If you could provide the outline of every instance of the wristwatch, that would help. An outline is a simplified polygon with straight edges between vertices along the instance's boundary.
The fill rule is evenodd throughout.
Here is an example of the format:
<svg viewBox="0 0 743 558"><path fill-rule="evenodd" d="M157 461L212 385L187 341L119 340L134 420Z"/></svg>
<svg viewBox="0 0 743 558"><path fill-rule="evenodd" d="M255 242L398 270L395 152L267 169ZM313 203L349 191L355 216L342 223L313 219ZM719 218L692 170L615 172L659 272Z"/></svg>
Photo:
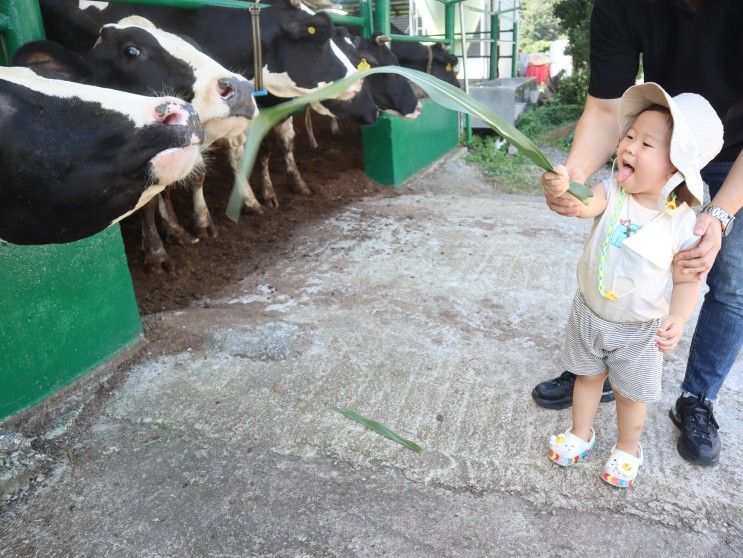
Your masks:
<svg viewBox="0 0 743 558"><path fill-rule="evenodd" d="M722 226L722 230L723 236L728 236L732 230L735 219L735 217L719 207L712 205L706 205L701 211L702 213L706 213L714 217L719 220Z"/></svg>

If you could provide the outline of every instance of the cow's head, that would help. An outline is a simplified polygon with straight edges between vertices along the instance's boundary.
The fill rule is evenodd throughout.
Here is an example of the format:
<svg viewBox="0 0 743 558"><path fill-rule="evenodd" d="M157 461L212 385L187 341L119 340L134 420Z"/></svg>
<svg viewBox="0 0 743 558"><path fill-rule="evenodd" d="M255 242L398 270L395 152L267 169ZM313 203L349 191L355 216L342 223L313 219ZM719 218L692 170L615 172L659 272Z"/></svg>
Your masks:
<svg viewBox="0 0 743 558"><path fill-rule="evenodd" d="M142 206L169 184L188 176L198 159L204 134L192 105L173 97L152 98L80 84L42 78L26 68L0 68L0 235L0 239L19 244L39 244L69 242L95 234Z"/></svg>
<svg viewBox="0 0 743 558"><path fill-rule="evenodd" d="M317 88L351 75L356 72L356 68L332 40L334 25L326 14L308 14L299 9L294 9L291 18L284 16L273 24L275 31L271 36L271 41L265 48L264 82L271 93L280 97L291 97L306 94ZM338 99L350 99L361 90L361 83L357 82L339 96ZM262 10L262 15L267 19L273 16L279 9L273 6Z"/></svg>
<svg viewBox="0 0 743 558"><path fill-rule="evenodd" d="M205 130L207 143L242 132L257 110L252 94L252 84L242 76L227 70L202 52L186 38L163 31L144 18L133 16L102 27L97 42L84 58L54 43L38 42L27 44L19 50L14 59L15 64L26 65L43 76L84 82L144 95L171 94L191 102L199 114Z"/></svg>
<svg viewBox="0 0 743 558"><path fill-rule="evenodd" d="M461 87L456 77L458 60L456 56L449 53L446 47L439 43L429 46L425 46L417 42L392 42L392 50L402 66L428 73L456 87Z"/></svg>
<svg viewBox="0 0 743 558"><path fill-rule="evenodd" d="M397 74L376 74L364 79L374 103L383 111L401 116L408 119L415 119L421 114L421 106L408 80ZM365 39L359 39L357 48L361 54L376 60L379 66L400 66L399 61L393 52L387 47L388 38L380 33L375 33L371 40Z"/></svg>

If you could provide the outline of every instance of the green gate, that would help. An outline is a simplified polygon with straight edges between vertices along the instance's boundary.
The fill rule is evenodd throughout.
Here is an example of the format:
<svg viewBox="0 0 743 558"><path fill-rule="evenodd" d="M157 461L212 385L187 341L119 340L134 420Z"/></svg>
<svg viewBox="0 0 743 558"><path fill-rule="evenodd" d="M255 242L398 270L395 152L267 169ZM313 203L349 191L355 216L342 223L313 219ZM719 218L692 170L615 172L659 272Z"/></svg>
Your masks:
<svg viewBox="0 0 743 558"><path fill-rule="evenodd" d="M0 419L22 410L58 390L110 358L137 339L142 330L119 228L114 226L90 238L69 244L41 246L17 246L0 242ZM8 65L15 49L29 41L44 38L37 0L0 0L0 64Z"/></svg>

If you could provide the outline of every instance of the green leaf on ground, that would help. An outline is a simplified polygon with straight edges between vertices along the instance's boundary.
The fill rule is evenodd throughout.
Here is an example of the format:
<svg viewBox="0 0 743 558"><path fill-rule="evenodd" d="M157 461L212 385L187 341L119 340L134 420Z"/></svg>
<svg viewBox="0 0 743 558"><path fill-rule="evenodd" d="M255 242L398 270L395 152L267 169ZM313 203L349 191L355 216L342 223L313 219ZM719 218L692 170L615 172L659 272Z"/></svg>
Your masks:
<svg viewBox="0 0 743 558"><path fill-rule="evenodd" d="M362 416L357 412L351 409L345 408L336 408L337 411L348 418L357 422L369 429L398 443L406 447L411 450L419 453L423 451L421 447L414 442L403 438L382 424Z"/></svg>

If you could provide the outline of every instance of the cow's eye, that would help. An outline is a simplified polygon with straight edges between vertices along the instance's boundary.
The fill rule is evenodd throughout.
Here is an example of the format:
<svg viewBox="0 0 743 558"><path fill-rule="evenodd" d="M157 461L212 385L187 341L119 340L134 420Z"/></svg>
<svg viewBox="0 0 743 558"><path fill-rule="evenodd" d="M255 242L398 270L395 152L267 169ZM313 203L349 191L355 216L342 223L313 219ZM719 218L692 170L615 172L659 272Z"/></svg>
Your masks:
<svg viewBox="0 0 743 558"><path fill-rule="evenodd" d="M134 46L129 46L125 47L123 52L126 57L130 59L133 59L139 56L141 52L140 49Z"/></svg>

